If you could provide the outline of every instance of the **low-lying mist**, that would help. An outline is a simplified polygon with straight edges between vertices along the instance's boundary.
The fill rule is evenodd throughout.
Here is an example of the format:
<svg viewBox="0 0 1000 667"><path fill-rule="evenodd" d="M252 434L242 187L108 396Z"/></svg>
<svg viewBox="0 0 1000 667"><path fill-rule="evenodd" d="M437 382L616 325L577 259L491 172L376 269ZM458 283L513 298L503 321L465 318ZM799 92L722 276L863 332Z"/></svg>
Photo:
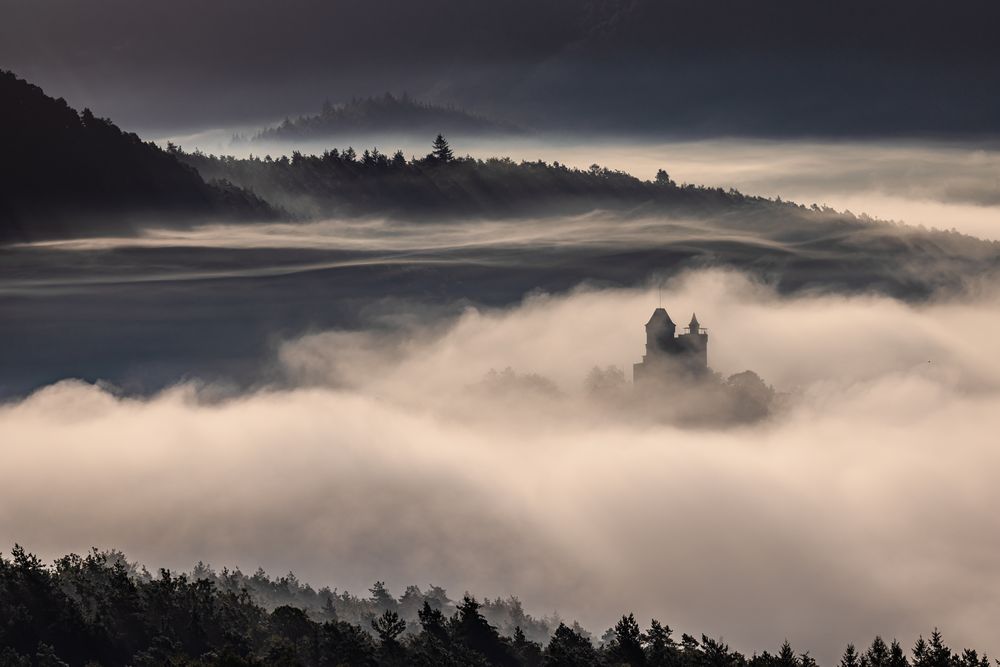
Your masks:
<svg viewBox="0 0 1000 667"><path fill-rule="evenodd" d="M662 303L679 324L695 312L710 332L709 363L724 376L751 368L786 396L772 417L752 425L686 427L649 417L587 392L586 379L593 366L630 368L643 354L643 325L658 302L657 288L605 289L584 286L564 295L533 294L509 309L470 309L447 324L410 312L407 324L390 329L320 332L284 343L278 351L282 380L271 388L234 395L191 381L144 400L68 379L0 408L0 533L47 557L97 546L115 547L148 564L187 568L197 561L281 572L292 568L301 579L360 592L381 578L397 593L405 583L434 584L484 595L516 594L537 615L556 610L599 633L624 611L657 618L680 630L719 634L741 651L773 649L785 638L830 665L848 641L863 642L876 633L908 643L937 624L953 642L1000 651L993 629L1000 607L996 470L1000 461L995 434L1000 426L1000 296L993 289L971 288L960 297L914 305L879 296L779 295L770 287L736 272L688 272L663 286ZM676 382L659 399L667 407L687 390ZM521 380L500 391L491 369Z"/></svg>

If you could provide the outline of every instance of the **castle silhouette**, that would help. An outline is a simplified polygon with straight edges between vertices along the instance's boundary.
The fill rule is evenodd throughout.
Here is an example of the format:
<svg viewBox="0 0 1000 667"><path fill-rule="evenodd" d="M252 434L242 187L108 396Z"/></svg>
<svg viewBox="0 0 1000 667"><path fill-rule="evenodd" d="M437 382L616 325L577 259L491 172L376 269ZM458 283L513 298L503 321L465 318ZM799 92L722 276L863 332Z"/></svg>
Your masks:
<svg viewBox="0 0 1000 667"><path fill-rule="evenodd" d="M664 308L658 307L654 311L650 319L646 324L646 351L642 361L633 365L633 383L638 384L653 381L662 382L678 376L701 376L708 372L707 358L708 336L707 330L702 328L694 313L686 332L676 336L676 326Z"/></svg>

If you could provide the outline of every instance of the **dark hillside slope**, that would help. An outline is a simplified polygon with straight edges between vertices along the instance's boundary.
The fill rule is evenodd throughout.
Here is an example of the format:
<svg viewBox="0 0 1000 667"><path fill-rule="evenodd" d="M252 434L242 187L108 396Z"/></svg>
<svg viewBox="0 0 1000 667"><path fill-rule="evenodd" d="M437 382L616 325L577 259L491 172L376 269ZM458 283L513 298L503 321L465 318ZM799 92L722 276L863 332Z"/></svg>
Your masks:
<svg viewBox="0 0 1000 667"><path fill-rule="evenodd" d="M271 217L271 208L250 193L225 183L207 184L194 169L178 161L175 156L132 134L123 132L109 120L94 117L88 110L78 113L63 100L50 98L39 88L3 70L0 79L0 241L29 240L127 230L143 220L167 221Z"/></svg>

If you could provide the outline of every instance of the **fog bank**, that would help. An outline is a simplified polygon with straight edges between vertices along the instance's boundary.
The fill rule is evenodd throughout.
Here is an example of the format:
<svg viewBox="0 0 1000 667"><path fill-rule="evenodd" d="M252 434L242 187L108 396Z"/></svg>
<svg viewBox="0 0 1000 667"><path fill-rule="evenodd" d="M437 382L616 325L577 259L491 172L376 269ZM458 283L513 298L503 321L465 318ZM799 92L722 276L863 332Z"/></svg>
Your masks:
<svg viewBox="0 0 1000 667"><path fill-rule="evenodd" d="M663 286L663 303L677 322L686 322L693 310L710 332L709 364L724 374L751 368L790 396L783 411L756 427L687 429L643 419L585 394L582 381L593 365L629 368L642 354L642 326L657 303L657 290L578 290L563 296L534 295L506 310L470 310L447 327L419 317L401 333L329 331L284 343L278 356L289 387L224 398L192 382L143 401L113 391L67 380L0 408L0 533L48 557L96 545L119 548L148 564L187 568L199 559L245 569L294 570L301 579L360 592L381 578L397 593L405 583L434 584L484 595L518 594L534 614L557 610L600 633L624 610L658 618L679 630L720 635L743 652L776 648L784 638L830 665L847 642L895 636L906 644L938 625L952 642L999 652L992 622L1000 612L996 473L1000 459L994 440L1000 421L999 309L997 293L983 288L947 302L908 305L882 297L778 296L768 287L731 272L690 273ZM559 391L494 394L481 387L485 372L508 367L549 379Z"/></svg>

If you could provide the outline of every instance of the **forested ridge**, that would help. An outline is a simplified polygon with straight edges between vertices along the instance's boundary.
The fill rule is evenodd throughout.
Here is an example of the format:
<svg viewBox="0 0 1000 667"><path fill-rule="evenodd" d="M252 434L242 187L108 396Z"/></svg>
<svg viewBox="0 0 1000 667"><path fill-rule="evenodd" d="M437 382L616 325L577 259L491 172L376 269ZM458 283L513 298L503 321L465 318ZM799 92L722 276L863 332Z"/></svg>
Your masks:
<svg viewBox="0 0 1000 667"><path fill-rule="evenodd" d="M292 574L274 580L261 571L251 576L228 570L217 572L201 564L188 575L162 570L155 574L128 562L119 551L60 557L51 566L16 545L8 559L0 554L0 667L103 665L247 666L428 665L723 667L818 667L808 652L778 639L775 651L746 655L719 638L680 634L655 619L643 627L632 614L624 615L598 639L579 626L555 618L537 619L525 614L516 598L479 602L467 592L459 602L451 601L444 590L435 586L425 592L411 585L398 600L378 581L366 599L302 584ZM888 642L877 636L865 647L847 646L837 667L990 667L991 659L970 648L953 652L936 628L927 638L920 637L908 653L896 640Z"/></svg>
<svg viewBox="0 0 1000 667"><path fill-rule="evenodd" d="M407 157L400 149L388 154L375 147L359 152L352 147L330 149L317 156L294 151L290 156L253 156L246 158L187 153L172 144L168 149L208 179L223 179L249 189L270 202L307 217L378 214L415 218L432 216L436 219L473 216L490 218L578 214L602 210L699 215L729 211L781 207L780 203L730 190L676 184L663 169L653 181L642 180L624 172L594 165L585 170L540 160L518 162L506 157L475 158L457 156L445 138L439 134L428 155Z"/></svg>
<svg viewBox="0 0 1000 667"><path fill-rule="evenodd" d="M124 132L109 120L96 117L88 108L78 113L63 100L50 98L40 88L0 69L0 144L3 148L0 165L0 241L87 235L99 231L125 232L146 223L196 222L211 219L265 219L274 217L275 211L252 193L225 182L206 183L197 172L151 142L145 142L133 133Z"/></svg>

